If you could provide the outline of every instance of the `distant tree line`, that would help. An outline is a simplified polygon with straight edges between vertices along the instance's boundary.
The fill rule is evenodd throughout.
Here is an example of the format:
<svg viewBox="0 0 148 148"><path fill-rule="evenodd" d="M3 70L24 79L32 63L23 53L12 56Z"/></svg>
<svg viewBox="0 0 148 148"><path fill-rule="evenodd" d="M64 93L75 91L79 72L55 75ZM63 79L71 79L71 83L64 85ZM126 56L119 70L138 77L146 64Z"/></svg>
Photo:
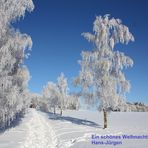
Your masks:
<svg viewBox="0 0 148 148"><path fill-rule="evenodd" d="M59 77L57 79L57 83L49 82L48 82L46 86L43 87L43 90L41 95L34 95L32 98L32 107L36 107L42 110L42 111L49 112L53 112L55 115L57 112L56 110L60 111L60 115L62 115L63 111L63 110L67 109L78 110L80 106L79 100L79 96L73 93L74 94L70 94L68 90L69 90L68 87L67 79L62 72Z"/></svg>

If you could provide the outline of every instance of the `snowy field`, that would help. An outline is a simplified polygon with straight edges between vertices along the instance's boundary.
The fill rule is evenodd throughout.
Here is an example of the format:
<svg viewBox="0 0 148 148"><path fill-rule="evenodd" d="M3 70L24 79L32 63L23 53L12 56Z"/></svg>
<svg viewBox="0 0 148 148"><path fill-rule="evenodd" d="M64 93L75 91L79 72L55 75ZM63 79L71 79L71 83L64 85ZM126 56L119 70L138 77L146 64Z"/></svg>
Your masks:
<svg viewBox="0 0 148 148"><path fill-rule="evenodd" d="M118 148L148 148L148 137L137 139L132 138L128 139L123 139L123 135L144 136L148 135L148 113L136 113L132 112L128 113L121 113L121 112L109 114L109 125L108 129L103 129L103 120L102 114L92 111L65 111L62 117L58 116L54 116L53 114L47 114L30 108L28 112L25 116L19 123L18 125L0 134L0 148L69 148L67 147L76 148L109 148L115 147Z"/></svg>

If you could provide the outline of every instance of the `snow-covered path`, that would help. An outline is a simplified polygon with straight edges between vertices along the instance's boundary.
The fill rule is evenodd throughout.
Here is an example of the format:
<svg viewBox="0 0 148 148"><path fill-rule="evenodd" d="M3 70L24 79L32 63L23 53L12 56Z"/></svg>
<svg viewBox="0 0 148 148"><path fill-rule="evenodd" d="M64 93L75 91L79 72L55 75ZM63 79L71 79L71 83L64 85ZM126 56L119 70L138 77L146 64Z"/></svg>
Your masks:
<svg viewBox="0 0 148 148"><path fill-rule="evenodd" d="M49 123L48 118L45 114L43 115L35 110L32 110L32 115L31 113L32 117L31 119L27 124L27 137L24 144L20 147L23 148L56 148L57 146L57 141L56 136L53 130L52 129L51 125Z"/></svg>
<svg viewBox="0 0 148 148"><path fill-rule="evenodd" d="M0 134L0 148L41 148L57 148L57 139L55 134L52 128L48 119L48 114L43 113L34 109L29 109L25 116L19 124L13 128L11 128Z"/></svg>

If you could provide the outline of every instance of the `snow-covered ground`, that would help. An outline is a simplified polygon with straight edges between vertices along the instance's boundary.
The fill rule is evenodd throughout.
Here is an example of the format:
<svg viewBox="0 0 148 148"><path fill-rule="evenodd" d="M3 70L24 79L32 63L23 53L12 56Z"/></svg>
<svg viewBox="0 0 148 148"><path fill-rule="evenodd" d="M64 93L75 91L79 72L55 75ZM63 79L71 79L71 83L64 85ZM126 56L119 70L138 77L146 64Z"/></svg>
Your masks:
<svg viewBox="0 0 148 148"><path fill-rule="evenodd" d="M121 113L123 112L113 113L109 114L109 126L107 129L103 129L103 120L102 114L94 111L65 111L62 117L58 116L54 116L53 114L48 114L38 111L34 109L29 109L29 111L18 125L0 134L0 148L69 148L67 147L76 148L97 148L95 147L110 148L114 147L121 148L132 148L130 147L139 148L148 148L148 139L141 138L143 139L123 139L121 135L130 135L139 136L148 135L148 113L140 113L142 112L136 113L132 112L128 113ZM102 140L105 143L101 143ZM99 143L97 144L91 144L94 143Z"/></svg>

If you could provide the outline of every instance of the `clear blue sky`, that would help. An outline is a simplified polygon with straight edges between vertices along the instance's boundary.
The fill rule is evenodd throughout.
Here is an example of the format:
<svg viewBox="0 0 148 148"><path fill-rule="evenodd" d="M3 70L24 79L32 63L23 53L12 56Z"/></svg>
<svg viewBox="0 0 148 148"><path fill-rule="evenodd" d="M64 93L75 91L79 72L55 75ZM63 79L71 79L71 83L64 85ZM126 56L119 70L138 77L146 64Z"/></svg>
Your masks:
<svg viewBox="0 0 148 148"><path fill-rule="evenodd" d="M56 82L57 76L63 71L68 78L70 87L74 92L74 88L71 86L72 78L75 77L78 73L81 67L77 64L77 60L81 59L80 54L82 50L91 49L91 44L88 43L81 35L82 32L92 32L92 26L94 19L95 21L95 16L100 15L110 14L116 18L120 18L123 22L123 24L127 25L133 34L135 38L135 42L131 43L127 46L126 45L116 46L119 48L131 57L134 61L134 67L126 70L126 77L130 80L132 87L130 92L127 96L129 101L140 101L148 103L148 7L148 0L79 0L34 0L35 9L30 15L28 12L24 19L22 19L17 23L15 25L21 32L29 34L32 38L33 42L33 46L32 51L30 58L25 61L25 63L28 67L30 71L32 78L29 83L29 87L32 92L41 92L42 88L48 81L52 81Z"/></svg>

